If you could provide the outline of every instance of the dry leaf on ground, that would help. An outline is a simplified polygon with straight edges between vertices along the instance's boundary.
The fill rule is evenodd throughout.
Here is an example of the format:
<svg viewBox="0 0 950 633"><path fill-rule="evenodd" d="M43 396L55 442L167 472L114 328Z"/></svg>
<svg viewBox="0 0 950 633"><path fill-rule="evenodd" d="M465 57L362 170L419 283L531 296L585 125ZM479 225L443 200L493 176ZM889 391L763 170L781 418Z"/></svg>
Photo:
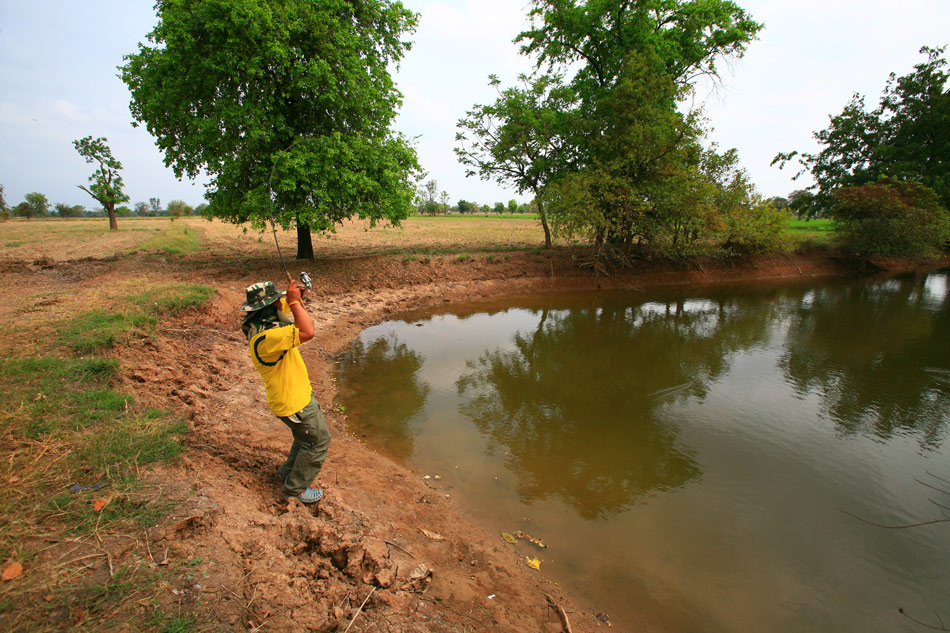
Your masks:
<svg viewBox="0 0 950 633"><path fill-rule="evenodd" d="M7 581L12 580L20 576L23 572L23 566L18 562L13 562L6 567L3 571L1 576L3 581Z"/></svg>
<svg viewBox="0 0 950 633"><path fill-rule="evenodd" d="M420 528L421 532L430 539L437 541L442 541L446 539L443 536L437 533L427 530L423 528Z"/></svg>
<svg viewBox="0 0 950 633"><path fill-rule="evenodd" d="M99 498L101 499L96 499L93 503L93 509L95 512L99 512L107 505L108 501L103 498Z"/></svg>

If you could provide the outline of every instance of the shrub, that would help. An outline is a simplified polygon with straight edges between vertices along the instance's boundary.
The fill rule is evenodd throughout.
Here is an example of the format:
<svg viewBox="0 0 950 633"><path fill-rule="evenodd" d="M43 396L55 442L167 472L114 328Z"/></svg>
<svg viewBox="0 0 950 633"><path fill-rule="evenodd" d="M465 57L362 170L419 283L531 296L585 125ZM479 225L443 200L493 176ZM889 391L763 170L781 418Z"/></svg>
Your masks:
<svg viewBox="0 0 950 633"><path fill-rule="evenodd" d="M785 231L790 219L788 211L784 209L779 209L769 202L761 202L748 207L741 207L725 214L723 220L726 226L723 248L728 251L745 254L772 252L786 247L787 240Z"/></svg>
<svg viewBox="0 0 950 633"><path fill-rule="evenodd" d="M930 254L944 247L950 236L950 215L941 205L935 192L925 185L912 181L902 181L886 177L870 184L840 188L834 194L835 203L832 213L838 223L836 229L845 249L856 254L876 254L913 256Z"/></svg>

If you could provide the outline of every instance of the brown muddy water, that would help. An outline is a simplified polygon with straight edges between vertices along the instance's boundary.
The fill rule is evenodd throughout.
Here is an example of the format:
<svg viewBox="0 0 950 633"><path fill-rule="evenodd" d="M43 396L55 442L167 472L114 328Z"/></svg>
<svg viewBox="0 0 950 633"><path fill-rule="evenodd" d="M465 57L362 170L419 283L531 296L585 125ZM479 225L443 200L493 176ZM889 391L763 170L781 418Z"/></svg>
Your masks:
<svg viewBox="0 0 950 633"><path fill-rule="evenodd" d="M673 632L921 631L900 609L927 623L950 622L950 521L895 528L950 518L950 272L877 280L752 285L520 297L409 314L365 330L340 359L340 397L353 431L366 434L367 443L424 475L469 514L499 533L499 545L541 561L539 574L583 596L621 632L642 626ZM545 542L544 550L523 539L509 545L500 534L520 531Z"/></svg>

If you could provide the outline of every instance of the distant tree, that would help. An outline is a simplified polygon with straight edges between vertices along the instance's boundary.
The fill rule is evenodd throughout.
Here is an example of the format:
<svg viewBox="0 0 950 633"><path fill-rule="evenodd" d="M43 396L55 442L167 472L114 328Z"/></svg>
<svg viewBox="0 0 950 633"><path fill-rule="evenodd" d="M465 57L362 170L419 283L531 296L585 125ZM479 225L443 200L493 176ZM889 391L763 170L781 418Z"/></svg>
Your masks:
<svg viewBox="0 0 950 633"><path fill-rule="evenodd" d="M298 258L313 258L311 230L332 231L338 223L352 216L396 223L410 214L414 195L413 180L420 167L409 139L390 129L402 99L389 73L410 46L405 36L414 30L418 17L396 0L339 1L287 0L161 0L156 4L158 23L138 52L128 55L120 74L132 93L131 110L135 122L146 125L177 177L195 177L203 171L211 178L206 195L209 214L233 222L263 224L273 216L284 227L297 226Z"/></svg>
<svg viewBox="0 0 950 633"><path fill-rule="evenodd" d="M478 209L478 204L461 199L460 199L457 205L460 214L468 214L476 212Z"/></svg>
<svg viewBox="0 0 950 633"><path fill-rule="evenodd" d="M440 213L448 213L450 209L450 200L448 192L443 190L440 196Z"/></svg>
<svg viewBox="0 0 950 633"><path fill-rule="evenodd" d="M66 203L57 203L55 207L57 214L61 217L81 217L85 211L85 208L81 205L70 205Z"/></svg>
<svg viewBox="0 0 950 633"><path fill-rule="evenodd" d="M17 206L13 208L13 214L17 217L30 218L34 217L34 210L32 206L26 201L21 201Z"/></svg>
<svg viewBox="0 0 950 633"><path fill-rule="evenodd" d="M211 216L208 213L209 205L206 203L200 203L195 209L195 214L205 217L207 217L210 219Z"/></svg>
<svg viewBox="0 0 950 633"><path fill-rule="evenodd" d="M76 186L86 192L103 206L109 216L110 230L117 230L115 208L116 204L130 200L129 196L123 192L123 182L119 172L122 168L121 163L113 157L111 150L107 144L107 139L103 137L93 139L90 135L81 139L73 141L74 147L87 163L98 163L98 167L89 178L91 184L89 188L82 185Z"/></svg>
<svg viewBox="0 0 950 633"><path fill-rule="evenodd" d="M510 199L507 206L508 213L513 214L517 213L519 208L519 203L514 199Z"/></svg>
<svg viewBox="0 0 950 633"><path fill-rule="evenodd" d="M795 190L788 195L788 209L796 216L800 219L809 220L821 217L827 215L827 210L816 200L816 196L811 191L805 190Z"/></svg>
<svg viewBox="0 0 950 633"><path fill-rule="evenodd" d="M436 179L431 179L416 191L416 206L418 212L433 215L440 211L439 198L439 188Z"/></svg>
<svg viewBox="0 0 950 633"><path fill-rule="evenodd" d="M496 202L494 205L493 209L494 213L499 214L500 214L504 213L506 208L504 204L501 202Z"/></svg>
<svg viewBox="0 0 950 633"><path fill-rule="evenodd" d="M169 215L176 218L184 216L191 216L195 210L192 207L182 200L172 200L168 205L167 210Z"/></svg>
<svg viewBox="0 0 950 633"><path fill-rule="evenodd" d="M47 198L44 194L37 192L26 193L24 197L24 201L29 207L28 215L22 217L43 217L49 215L49 202Z"/></svg>
<svg viewBox="0 0 950 633"><path fill-rule="evenodd" d="M7 204L5 200L4 191L3 185L0 185L0 219L5 220L9 218L10 211Z"/></svg>
<svg viewBox="0 0 950 633"><path fill-rule="evenodd" d="M132 215L133 210L129 207L124 205L122 206L116 207L115 212L117 216L126 217Z"/></svg>
<svg viewBox="0 0 950 633"><path fill-rule="evenodd" d="M145 216L149 215L150 210L150 206L145 202L137 202L134 206L134 210L136 215L141 216Z"/></svg>
<svg viewBox="0 0 950 633"><path fill-rule="evenodd" d="M483 204L480 209L480 210L483 214L487 214L491 212L491 207L487 204Z"/></svg>
<svg viewBox="0 0 950 633"><path fill-rule="evenodd" d="M150 215L157 216L162 215L163 209L160 198L149 198Z"/></svg>
<svg viewBox="0 0 950 633"><path fill-rule="evenodd" d="M767 202L777 209L786 209L789 205L789 199L779 196L775 196L768 199Z"/></svg>
<svg viewBox="0 0 950 633"><path fill-rule="evenodd" d="M922 47L920 51L928 60L916 65L913 72L901 77L891 74L877 108L871 112L866 109L864 96L855 94L839 115L832 117L828 128L813 134L822 149L816 153L785 152L777 154L772 163L783 167L793 159L801 168L795 178L809 172L816 183L807 189L814 196L807 207L799 205L808 218L829 211L837 199L833 193L837 188L872 183L884 176L923 183L937 193L943 207L950 207L950 91L947 84L950 77L943 48Z"/></svg>

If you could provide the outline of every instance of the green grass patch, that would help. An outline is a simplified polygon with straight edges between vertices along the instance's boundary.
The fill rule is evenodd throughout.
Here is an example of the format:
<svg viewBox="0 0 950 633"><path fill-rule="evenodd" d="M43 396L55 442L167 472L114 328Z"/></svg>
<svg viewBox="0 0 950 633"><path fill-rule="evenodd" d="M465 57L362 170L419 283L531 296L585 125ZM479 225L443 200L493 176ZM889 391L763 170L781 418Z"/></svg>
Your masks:
<svg viewBox="0 0 950 633"><path fill-rule="evenodd" d="M0 511L9 521L0 526L0 558L8 556L22 545L21 530L63 530L77 534L87 533L96 527L146 525L158 520L169 507L156 502L153 494L139 492L139 468L176 459L183 451L181 439L189 427L172 413L155 410L137 410L133 397L110 388L109 381L118 368L114 359L38 357L26 358L0 357L0 431L6 439L4 460L17 478L17 495L7 495L0 503ZM112 501L100 512L95 512L90 501L97 496L108 496ZM100 484L99 491L70 491L72 484Z"/></svg>
<svg viewBox="0 0 950 633"><path fill-rule="evenodd" d="M785 232L799 248L813 248L831 246L836 238L834 221L826 219L805 220L794 219L788 223Z"/></svg>
<svg viewBox="0 0 950 633"><path fill-rule="evenodd" d="M76 352L89 353L113 347L134 330L150 333L158 321L159 316L176 314L203 306L216 290L205 285L173 283L152 286L135 295L126 298L129 309L109 312L99 309L79 315L63 328L60 334L60 340Z"/></svg>
<svg viewBox="0 0 950 633"><path fill-rule="evenodd" d="M62 330L60 340L69 345L72 349L81 353L87 353L112 347L132 329L138 327L153 326L157 321L156 317L142 313L108 312L101 310L95 310L90 312L80 315Z"/></svg>
<svg viewBox="0 0 950 633"><path fill-rule="evenodd" d="M471 256L467 254L461 254L457 256L456 261L461 262L465 262L471 260Z"/></svg>
<svg viewBox="0 0 950 633"><path fill-rule="evenodd" d="M174 314L201 307L214 295L215 289L206 285L177 283L155 286L151 287L138 294L128 297L129 301L141 308L157 315Z"/></svg>
<svg viewBox="0 0 950 633"><path fill-rule="evenodd" d="M151 237L140 244L138 249L149 251L161 251L171 254L186 254L200 249L202 245L201 240L201 230L183 223L179 224L172 223L159 234Z"/></svg>

